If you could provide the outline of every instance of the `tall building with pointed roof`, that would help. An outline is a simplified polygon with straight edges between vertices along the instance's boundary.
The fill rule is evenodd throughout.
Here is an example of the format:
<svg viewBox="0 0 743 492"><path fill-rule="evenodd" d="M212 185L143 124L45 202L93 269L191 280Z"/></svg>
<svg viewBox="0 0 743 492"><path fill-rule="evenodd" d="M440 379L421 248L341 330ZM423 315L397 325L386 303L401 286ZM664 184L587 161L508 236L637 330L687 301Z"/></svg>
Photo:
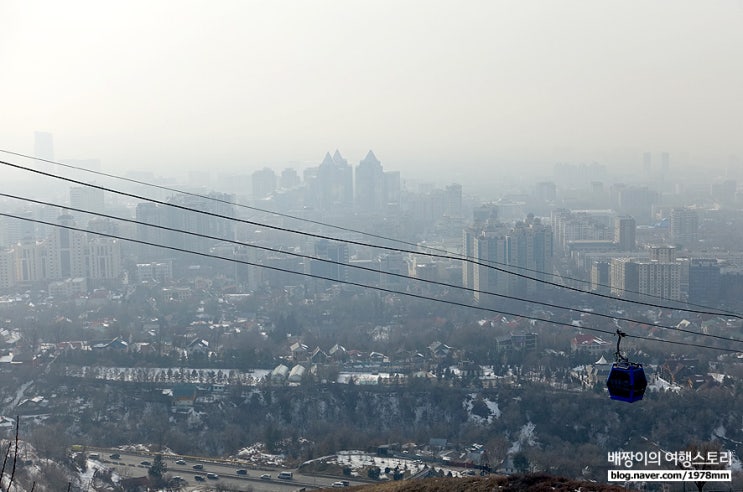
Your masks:
<svg viewBox="0 0 743 492"><path fill-rule="evenodd" d="M360 213L373 213L382 211L385 205L386 200L385 195L385 178L383 168L380 161L376 157L371 149L364 158L360 162L356 169L355 182L355 200L356 210Z"/></svg>
<svg viewBox="0 0 743 492"><path fill-rule="evenodd" d="M319 166L310 191L312 204L320 209L325 211L338 210L348 210L353 204L353 170L337 149L332 156L328 152Z"/></svg>

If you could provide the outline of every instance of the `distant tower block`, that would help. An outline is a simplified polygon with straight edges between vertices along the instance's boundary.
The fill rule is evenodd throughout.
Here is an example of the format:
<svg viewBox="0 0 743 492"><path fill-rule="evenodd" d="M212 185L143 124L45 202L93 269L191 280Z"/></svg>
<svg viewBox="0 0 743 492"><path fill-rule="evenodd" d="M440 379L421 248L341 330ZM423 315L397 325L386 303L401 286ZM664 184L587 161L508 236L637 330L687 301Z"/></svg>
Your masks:
<svg viewBox="0 0 743 492"><path fill-rule="evenodd" d="M646 176L650 174L652 166L652 156L651 152L644 152L643 155L643 170Z"/></svg>
<svg viewBox="0 0 743 492"><path fill-rule="evenodd" d="M38 159L42 159L45 161L54 161L54 154L53 137L52 133L36 131L34 135L34 156ZM38 168L46 172L52 171L55 167L49 162L38 161L37 164Z"/></svg>
<svg viewBox="0 0 743 492"><path fill-rule="evenodd" d="M666 176L670 169L670 155L668 152L665 152L661 153L661 175Z"/></svg>

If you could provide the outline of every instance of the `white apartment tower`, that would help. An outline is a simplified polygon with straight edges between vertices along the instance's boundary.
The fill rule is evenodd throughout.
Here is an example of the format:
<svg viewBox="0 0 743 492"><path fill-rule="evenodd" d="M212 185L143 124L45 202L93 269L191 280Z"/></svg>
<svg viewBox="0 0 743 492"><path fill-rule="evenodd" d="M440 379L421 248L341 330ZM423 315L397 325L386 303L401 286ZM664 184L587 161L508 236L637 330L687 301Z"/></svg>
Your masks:
<svg viewBox="0 0 743 492"><path fill-rule="evenodd" d="M88 244L88 278L98 280L111 280L116 279L122 274L120 242L115 239L103 237L93 237Z"/></svg>
<svg viewBox="0 0 743 492"><path fill-rule="evenodd" d="M630 258L616 258L611 260L610 270L611 294L624 298L635 299L642 295L652 296L670 300L681 300L681 264L677 262L663 262L655 260L650 260Z"/></svg>
<svg viewBox="0 0 743 492"><path fill-rule="evenodd" d="M16 273L15 277L17 282L30 283L45 280L46 268L43 243L31 238L25 238L14 246Z"/></svg>

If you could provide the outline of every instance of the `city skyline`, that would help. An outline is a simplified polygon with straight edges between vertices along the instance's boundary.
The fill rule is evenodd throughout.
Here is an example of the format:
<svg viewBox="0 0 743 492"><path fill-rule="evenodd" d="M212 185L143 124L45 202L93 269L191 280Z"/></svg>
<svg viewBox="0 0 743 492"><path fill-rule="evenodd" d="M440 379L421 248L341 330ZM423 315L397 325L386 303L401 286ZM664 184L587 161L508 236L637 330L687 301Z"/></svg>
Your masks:
<svg viewBox="0 0 743 492"><path fill-rule="evenodd" d="M669 152L675 169L696 165L723 169L743 156L739 139L741 101L736 97L743 73L732 60L740 58L743 42L738 26L743 10L741 2L724 2L703 6L690 2L596 5L571 0L558 4L479 2L457 5L447 2L398 4L325 2L320 4L223 2L208 8L198 2L182 3L175 14L166 2L106 5L80 1L67 4L6 2L0 9L3 25L0 48L10 74L3 82L7 120L0 128L1 148L32 154L36 130L53 134L58 159L99 159L106 170L155 169L163 172L208 167L225 170L317 166L326 151L338 149L355 164L372 148L387 169L410 173L444 174L453 182L461 175L488 168L490 178L509 173L548 173L556 162L599 162L642 170L644 152Z"/></svg>

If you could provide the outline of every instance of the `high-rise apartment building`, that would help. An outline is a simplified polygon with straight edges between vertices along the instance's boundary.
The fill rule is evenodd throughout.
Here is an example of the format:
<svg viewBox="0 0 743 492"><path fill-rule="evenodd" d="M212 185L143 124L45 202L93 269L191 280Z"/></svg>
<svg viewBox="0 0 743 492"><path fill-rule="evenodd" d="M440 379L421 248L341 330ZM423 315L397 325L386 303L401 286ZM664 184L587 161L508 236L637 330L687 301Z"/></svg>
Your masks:
<svg viewBox="0 0 743 492"><path fill-rule="evenodd" d="M572 211L565 209L559 209L552 212L551 220L554 237L555 250L563 252L567 251L571 242L588 240L595 241L611 240L614 232L612 228L613 215L612 211Z"/></svg>
<svg viewBox="0 0 743 492"><path fill-rule="evenodd" d="M676 262L676 248L673 246L664 245L666 246L651 246L649 249L650 256L650 260L662 263L672 263Z"/></svg>
<svg viewBox="0 0 743 492"><path fill-rule="evenodd" d="M557 196L557 188L555 183L551 181L547 181L545 182L541 182L536 185L535 197L541 202L552 203L556 202Z"/></svg>
<svg viewBox="0 0 743 492"><path fill-rule="evenodd" d="M274 171L269 168L265 168L255 172L251 175L252 193L253 200L261 200L273 195L277 188L277 177Z"/></svg>
<svg viewBox="0 0 743 492"><path fill-rule="evenodd" d="M518 223L509 233L509 266L516 267L515 271L525 276L509 275L509 292L513 295L520 295L534 292L544 286L538 280L551 280L553 268L553 242L552 229L548 226L543 225L539 219L526 223ZM526 276L538 279L534 280L527 279Z"/></svg>
<svg viewBox="0 0 743 492"><path fill-rule="evenodd" d="M16 273L15 277L17 282L26 283L30 283L39 282L45 280L46 270L44 244L32 238L24 238L14 246Z"/></svg>
<svg viewBox="0 0 743 492"><path fill-rule="evenodd" d="M681 265L676 262L662 262L651 260L628 258L617 258L611 261L611 293L623 298L636 299L640 296L645 295L671 300L681 300Z"/></svg>
<svg viewBox="0 0 743 492"><path fill-rule="evenodd" d="M150 261L160 258L165 258L169 257L168 253L162 248L155 245L165 244L165 231L155 226L162 226L166 225L166 217L164 206L149 202L138 203L136 210L136 218L137 222L141 222L136 225L136 236L139 241L137 253L138 258L140 262Z"/></svg>
<svg viewBox="0 0 743 492"><path fill-rule="evenodd" d="M508 237L503 230L497 230L494 226L483 231L476 237L473 257L478 264L474 265L472 287L475 291L474 298L476 302L483 302L487 299L481 293L487 291L502 294L508 294L509 280L508 274L502 270L508 265ZM500 269L487 268L487 265L493 265Z"/></svg>
<svg viewBox="0 0 743 492"><path fill-rule="evenodd" d="M616 296L624 298L634 299L637 295L639 286L639 269L636 262L631 258L613 258L610 262L610 279L611 293Z"/></svg>
<svg viewBox="0 0 743 492"><path fill-rule="evenodd" d="M137 239L150 244L142 244L139 249L139 261L148 261L167 258L184 257L187 253L167 250L157 245L173 248L183 248L183 244L188 244L188 249L204 252L211 246L225 239L230 240L234 239L234 222L230 219L235 217L232 195L220 193L211 193L205 196L181 194L173 197L168 201L175 206L163 205L145 202L137 205L136 213L137 221L152 225L137 224ZM178 231L186 231L202 235L202 237ZM165 230L156 226L166 227L174 230Z"/></svg>
<svg viewBox="0 0 743 492"><path fill-rule="evenodd" d="M697 245L699 238L698 234L699 220L697 211L689 208L675 208L671 211L670 224L670 229L671 241L675 244L680 245L686 248L693 248Z"/></svg>
<svg viewBox="0 0 743 492"><path fill-rule="evenodd" d="M104 194L103 190L95 188L83 186L70 187L69 193L70 205L73 208L93 212L90 214L71 210L68 214L74 217L75 221L85 228L89 221L95 218L95 212L105 212Z"/></svg>
<svg viewBox="0 0 743 492"><path fill-rule="evenodd" d="M653 218L652 214L653 208L659 201L659 196L657 192L644 187L639 187L615 185L611 188L611 193L615 199L614 208L621 214L634 217L638 225L647 225L652 223Z"/></svg>
<svg viewBox="0 0 743 492"><path fill-rule="evenodd" d="M0 248L0 289L9 289L16 285L16 275L15 252L12 248Z"/></svg>
<svg viewBox="0 0 743 492"><path fill-rule="evenodd" d="M626 216L619 216L614 219L614 242L620 251L634 251L636 247L636 224L634 218Z"/></svg>
<svg viewBox="0 0 743 492"><path fill-rule="evenodd" d="M86 264L85 259L87 238L86 233L67 228L76 226L73 217L69 215L61 215L57 221L61 227L55 227L46 242L47 270L46 279L53 280L80 277L86 277Z"/></svg>
<svg viewBox="0 0 743 492"><path fill-rule="evenodd" d="M285 190L290 189L297 187L301 184L301 180L296 170L292 168L285 168L281 173L279 181L279 186Z"/></svg>
<svg viewBox="0 0 743 492"><path fill-rule="evenodd" d="M0 242L0 247L5 246L9 247L14 245L24 238L30 238L35 239L36 237L34 218L34 214L32 210L19 210L13 212L13 215L30 219L24 220L19 218L9 217L0 217L0 226L2 229L0 232L0 238L2 238L2 242Z"/></svg>
<svg viewBox="0 0 743 492"><path fill-rule="evenodd" d="M460 184L455 183L447 186L445 189L446 205L445 203L444 214L449 217L462 218L463 214L462 187Z"/></svg>
<svg viewBox="0 0 743 492"><path fill-rule="evenodd" d="M224 193L212 192L205 196L183 195L177 195L169 200L169 203L190 208L196 211L185 210L178 208L168 207L170 217L177 219L171 222L171 226L212 236L222 239L234 240L234 221L235 215L234 196ZM207 212L205 214L196 212L197 211Z"/></svg>
<svg viewBox="0 0 743 492"><path fill-rule="evenodd" d="M690 303L715 306L720 302L721 276L721 272L720 267L716 259L691 259L689 267L689 278L688 299Z"/></svg>
<svg viewBox="0 0 743 492"><path fill-rule="evenodd" d="M100 189L86 186L76 186L70 188L69 193L71 207L82 209L94 212L100 212L104 211L104 191Z"/></svg>
<svg viewBox="0 0 743 492"><path fill-rule="evenodd" d="M678 263L664 263L653 261L638 261L638 291L640 294L653 296L663 299L676 300L681 300L681 265Z"/></svg>
<svg viewBox="0 0 743 492"><path fill-rule="evenodd" d="M93 280L113 280L120 277L122 273L122 258L120 244L118 240L112 238L102 237L92 237L88 244L87 267L87 277Z"/></svg>
<svg viewBox="0 0 743 492"><path fill-rule="evenodd" d="M643 170L646 177L649 177L651 173L652 167L652 153L650 152L644 152L643 155Z"/></svg>
<svg viewBox="0 0 743 492"><path fill-rule="evenodd" d="M482 226L468 228L463 231L463 254L475 262L462 262L462 282L464 286L474 290L475 301L482 302L483 292L487 291L500 294L517 295L532 293L543 286L538 280L546 280L551 276L553 269L553 237L551 227L544 225L537 219L508 228L504 225L489 222ZM535 280L527 279L524 275L535 278ZM496 267L490 269L488 265Z"/></svg>
<svg viewBox="0 0 743 492"><path fill-rule="evenodd" d="M321 240L314 243L314 256L331 261L310 260L310 270L312 274L332 280L343 281L348 280L348 264L350 259L348 243L334 242L325 240Z"/></svg>
<svg viewBox="0 0 743 492"><path fill-rule="evenodd" d="M604 293L608 293L610 289L610 283L611 279L610 274L610 263L606 261L593 261L591 267L591 290L597 292Z"/></svg>

